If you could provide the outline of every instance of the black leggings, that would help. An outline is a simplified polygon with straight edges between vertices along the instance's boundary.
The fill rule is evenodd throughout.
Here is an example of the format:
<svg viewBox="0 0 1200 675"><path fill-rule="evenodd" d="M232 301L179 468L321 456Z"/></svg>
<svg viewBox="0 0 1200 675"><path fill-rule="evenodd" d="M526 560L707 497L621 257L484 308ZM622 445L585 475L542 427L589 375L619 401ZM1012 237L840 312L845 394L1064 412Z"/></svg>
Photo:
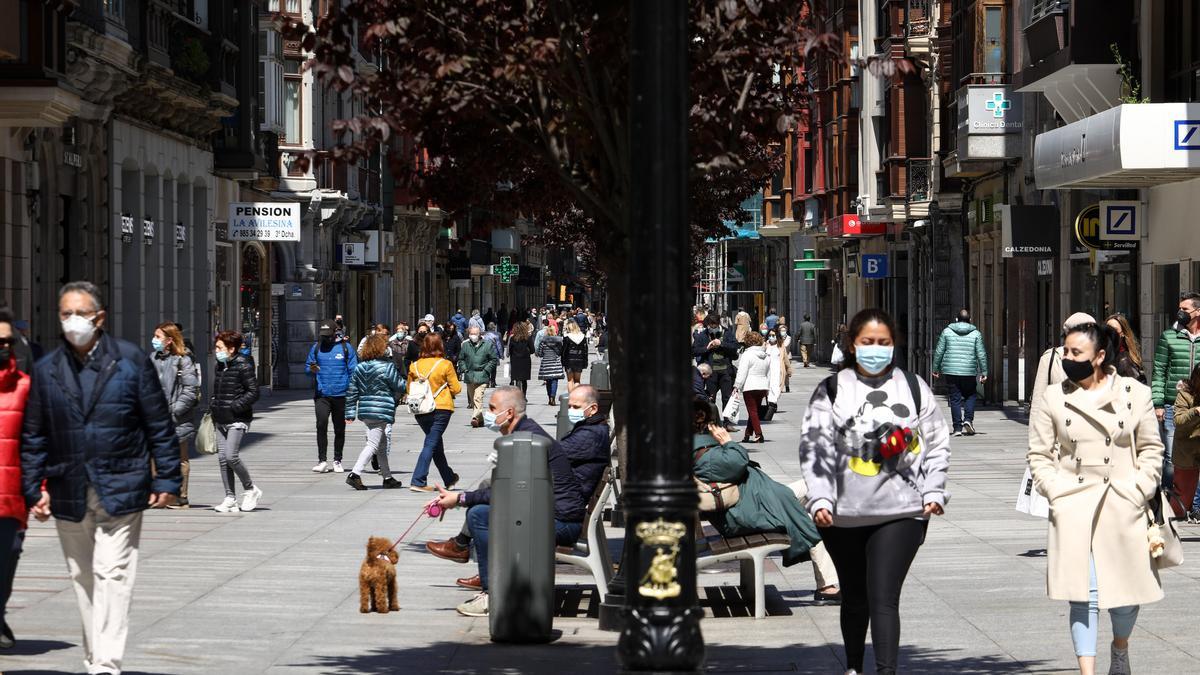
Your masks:
<svg viewBox="0 0 1200 675"><path fill-rule="evenodd" d="M918 549L924 540L927 522L909 518L866 527L830 527L821 530L823 541L837 569L842 597L840 620L848 668L863 672L866 631L870 624L877 674L891 674L896 672L900 633L899 602L905 578Z"/></svg>

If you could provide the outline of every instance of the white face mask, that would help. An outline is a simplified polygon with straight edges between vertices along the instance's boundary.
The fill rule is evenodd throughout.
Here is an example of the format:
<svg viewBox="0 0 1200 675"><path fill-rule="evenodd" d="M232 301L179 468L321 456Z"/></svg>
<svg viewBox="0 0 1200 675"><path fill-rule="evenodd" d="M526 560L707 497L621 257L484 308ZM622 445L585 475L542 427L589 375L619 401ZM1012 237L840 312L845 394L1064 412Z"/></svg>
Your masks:
<svg viewBox="0 0 1200 675"><path fill-rule="evenodd" d="M93 319L88 319L82 316L76 314L61 322L61 327L65 338L73 345L77 347L82 347L88 344L93 338L97 329Z"/></svg>
<svg viewBox="0 0 1200 675"><path fill-rule="evenodd" d="M481 337L481 336L477 334L473 334L469 336L469 340L474 343L478 343L480 341Z"/></svg>

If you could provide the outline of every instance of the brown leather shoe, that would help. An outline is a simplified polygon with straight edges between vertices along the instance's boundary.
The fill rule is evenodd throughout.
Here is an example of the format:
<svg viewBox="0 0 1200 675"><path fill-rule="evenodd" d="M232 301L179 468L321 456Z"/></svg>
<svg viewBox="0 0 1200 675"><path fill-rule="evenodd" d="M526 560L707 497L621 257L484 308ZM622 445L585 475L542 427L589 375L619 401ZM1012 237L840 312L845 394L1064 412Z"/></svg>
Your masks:
<svg viewBox="0 0 1200 675"><path fill-rule="evenodd" d="M467 563L469 560L470 551L469 547L461 547L456 540L452 538L448 540L439 542L433 541L427 542L426 547L429 552L437 557L457 563Z"/></svg>
<svg viewBox="0 0 1200 675"><path fill-rule="evenodd" d="M456 579L456 584L461 587L477 591L482 591L482 586L481 579L479 575L472 576L474 577Z"/></svg>

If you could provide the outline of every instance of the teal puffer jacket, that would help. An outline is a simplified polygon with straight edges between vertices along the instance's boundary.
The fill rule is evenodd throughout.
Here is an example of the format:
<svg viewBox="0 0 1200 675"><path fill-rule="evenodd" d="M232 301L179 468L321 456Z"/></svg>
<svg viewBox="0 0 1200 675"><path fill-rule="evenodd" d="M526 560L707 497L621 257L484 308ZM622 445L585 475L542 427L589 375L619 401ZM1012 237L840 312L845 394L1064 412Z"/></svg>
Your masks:
<svg viewBox="0 0 1200 675"><path fill-rule="evenodd" d="M378 359L360 362L351 375L346 398L346 418L385 422L390 423L394 422L395 411L405 388L405 382L389 357L385 356Z"/></svg>
<svg viewBox="0 0 1200 675"><path fill-rule="evenodd" d="M973 324L965 322L954 322L949 325L940 336L935 348L933 362L933 372L949 375L964 376L984 375L988 373L988 364L986 352L981 334Z"/></svg>

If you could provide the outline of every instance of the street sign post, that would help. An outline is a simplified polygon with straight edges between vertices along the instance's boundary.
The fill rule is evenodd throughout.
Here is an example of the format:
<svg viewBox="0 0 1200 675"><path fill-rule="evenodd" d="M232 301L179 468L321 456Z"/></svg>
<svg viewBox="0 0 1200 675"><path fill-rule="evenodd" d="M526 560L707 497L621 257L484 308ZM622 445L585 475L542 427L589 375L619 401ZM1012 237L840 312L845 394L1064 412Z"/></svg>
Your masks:
<svg viewBox="0 0 1200 675"><path fill-rule="evenodd" d="M829 260L816 258L814 249L803 249L802 258L793 260L793 271L804 271L804 280L809 281L815 280L817 271L829 269Z"/></svg>

